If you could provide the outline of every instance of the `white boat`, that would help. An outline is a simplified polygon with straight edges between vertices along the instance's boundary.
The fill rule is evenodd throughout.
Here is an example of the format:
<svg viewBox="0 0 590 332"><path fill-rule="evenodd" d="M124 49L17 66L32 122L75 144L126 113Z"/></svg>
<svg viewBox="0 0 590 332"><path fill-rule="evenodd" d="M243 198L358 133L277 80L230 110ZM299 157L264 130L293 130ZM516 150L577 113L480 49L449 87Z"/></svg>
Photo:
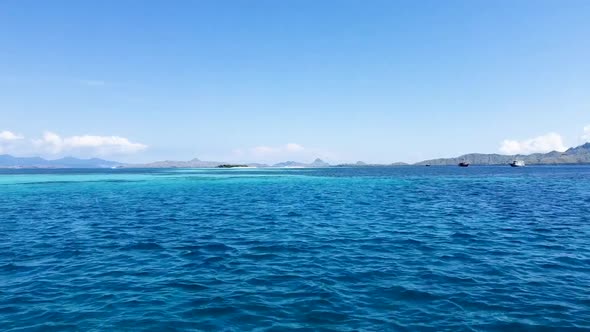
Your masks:
<svg viewBox="0 0 590 332"><path fill-rule="evenodd" d="M509 165L512 167L523 167L525 166L525 162L521 160L515 160Z"/></svg>

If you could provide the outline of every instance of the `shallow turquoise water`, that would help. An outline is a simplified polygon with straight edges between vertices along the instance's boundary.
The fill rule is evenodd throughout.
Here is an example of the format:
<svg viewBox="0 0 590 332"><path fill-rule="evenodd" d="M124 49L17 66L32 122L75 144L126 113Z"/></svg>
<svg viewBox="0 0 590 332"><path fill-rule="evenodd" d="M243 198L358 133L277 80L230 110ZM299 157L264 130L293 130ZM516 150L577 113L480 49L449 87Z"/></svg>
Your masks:
<svg viewBox="0 0 590 332"><path fill-rule="evenodd" d="M590 330L590 167L496 167L427 167L257 170L244 169L182 170L0 170L0 330L74 330L91 331L114 330L336 330L340 331L421 330L477 331L500 330Z"/></svg>

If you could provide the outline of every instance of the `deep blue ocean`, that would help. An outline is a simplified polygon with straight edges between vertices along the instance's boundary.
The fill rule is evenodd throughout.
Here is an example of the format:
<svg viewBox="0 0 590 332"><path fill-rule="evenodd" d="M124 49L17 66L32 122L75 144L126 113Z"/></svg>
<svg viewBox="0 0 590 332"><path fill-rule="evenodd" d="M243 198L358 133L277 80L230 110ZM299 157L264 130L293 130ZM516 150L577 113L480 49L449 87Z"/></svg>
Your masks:
<svg viewBox="0 0 590 332"><path fill-rule="evenodd" d="M0 170L0 331L146 331L202 330L207 331L280 331L284 330L383 331L559 331L590 330L590 167L566 166L558 167L423 167L288 169L49 170Z"/></svg>

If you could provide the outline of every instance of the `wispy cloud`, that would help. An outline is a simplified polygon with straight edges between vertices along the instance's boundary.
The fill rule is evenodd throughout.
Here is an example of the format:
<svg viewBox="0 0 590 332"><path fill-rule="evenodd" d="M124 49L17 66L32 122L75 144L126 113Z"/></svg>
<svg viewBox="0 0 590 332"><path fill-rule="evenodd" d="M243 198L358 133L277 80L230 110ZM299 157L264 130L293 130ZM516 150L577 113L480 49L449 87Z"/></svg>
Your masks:
<svg viewBox="0 0 590 332"><path fill-rule="evenodd" d="M523 140L513 140L507 139L502 142L499 149L502 153L511 155L516 154L544 153L552 151L564 151L567 149L563 142L563 138L558 133L549 133L547 134L532 138Z"/></svg>
<svg viewBox="0 0 590 332"><path fill-rule="evenodd" d="M68 153L75 152L83 154L104 156L115 155L133 154L147 149L147 145L139 143L131 142L128 138L117 136L104 136L88 135L64 137L52 132L45 132L42 138L32 140L33 145L42 152L46 153L55 154Z"/></svg>
<svg viewBox="0 0 590 332"><path fill-rule="evenodd" d="M23 136L16 134L10 131L4 130L5 131L0 131L0 140L3 141L12 141L21 139L25 138Z"/></svg>
<svg viewBox="0 0 590 332"><path fill-rule="evenodd" d="M323 152L313 148L304 147L303 145L295 143L286 143L288 144L274 146L268 145L264 145L247 148L243 148L234 150L231 158L235 160L244 161L252 161L273 163L275 162L288 160L307 161L318 157L323 158L328 158L333 157L332 154Z"/></svg>
<svg viewBox="0 0 590 332"><path fill-rule="evenodd" d="M6 153L12 150L19 142L23 140L23 136L7 130L2 130L4 131L0 131L0 153Z"/></svg>
<svg viewBox="0 0 590 332"><path fill-rule="evenodd" d="M270 155L274 155L298 153L305 151L305 148L301 145L294 143L289 143L282 146L259 146L251 148L249 152L260 157L262 157Z"/></svg>
<svg viewBox="0 0 590 332"><path fill-rule="evenodd" d="M63 137L53 132L48 131L43 134L41 138L27 139L25 140L23 136L7 130L0 131L0 153L9 153L19 155L25 155L58 156L63 155L84 156L88 157L97 156L131 155L149 148L147 145L130 141L128 138L117 136L108 136L86 135Z"/></svg>

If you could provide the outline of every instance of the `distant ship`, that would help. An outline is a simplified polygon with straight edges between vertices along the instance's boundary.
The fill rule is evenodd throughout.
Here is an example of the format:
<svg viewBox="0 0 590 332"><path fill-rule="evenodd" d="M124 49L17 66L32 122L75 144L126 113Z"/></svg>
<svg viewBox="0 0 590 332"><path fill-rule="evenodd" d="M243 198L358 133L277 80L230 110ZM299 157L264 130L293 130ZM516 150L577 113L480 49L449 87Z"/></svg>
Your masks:
<svg viewBox="0 0 590 332"><path fill-rule="evenodd" d="M461 162L457 165L460 167L468 167L470 164L466 162Z"/></svg>
<svg viewBox="0 0 590 332"><path fill-rule="evenodd" d="M521 160L514 160L513 162L509 164L512 167L523 167L525 166L525 162Z"/></svg>

